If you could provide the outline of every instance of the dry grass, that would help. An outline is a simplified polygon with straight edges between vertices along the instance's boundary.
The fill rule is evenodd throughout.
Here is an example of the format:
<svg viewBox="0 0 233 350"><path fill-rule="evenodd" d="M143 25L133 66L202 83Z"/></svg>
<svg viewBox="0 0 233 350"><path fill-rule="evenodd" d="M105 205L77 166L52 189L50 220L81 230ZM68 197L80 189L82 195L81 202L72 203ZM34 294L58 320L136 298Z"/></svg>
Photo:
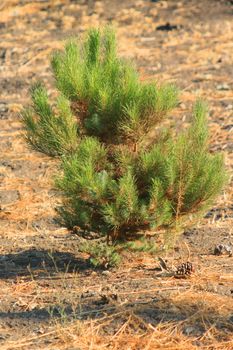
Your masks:
<svg viewBox="0 0 233 350"><path fill-rule="evenodd" d="M50 296L57 296L56 304L61 306L65 296L69 294L70 304L73 300L76 315L71 316L65 313L58 318L51 316L50 324L48 329L43 328L40 335L24 337L14 341L10 341L1 347L2 350L19 349L41 349L56 350L68 349L95 350L101 349L127 350L152 349L183 350L189 349L228 350L233 349L233 341L232 337L233 327L232 321L233 299L207 290L211 286L216 286L221 280L231 288L233 280L232 275L213 273L205 269L197 273L190 278L179 280L169 277L160 277L159 273L155 274L152 288L142 289L135 291L118 292L119 301L110 303L102 307L97 307L89 311L82 311L82 302L79 297L85 289L82 285L72 288L69 284L70 278L80 278L72 274L58 274L56 280L62 280L64 286L56 291L56 282L50 287L43 287L39 281L34 280L24 282L19 277L15 284L1 289L1 295L11 292L18 301L24 311L42 308L46 307ZM123 282L118 279L114 280L114 276L108 282L116 287ZM96 291L100 290L100 284L88 285L88 290ZM158 315L158 319L150 318L150 315ZM155 297L154 303L150 297Z"/></svg>
<svg viewBox="0 0 233 350"><path fill-rule="evenodd" d="M200 349L200 344L202 349L219 349L223 350L232 349L233 345L232 333L233 329L226 320L232 310L233 304L223 297L214 296L209 293L195 293L191 291L183 293L176 293L168 299L162 300L155 306L162 312L172 310L178 314L182 311L187 316L181 321L159 322L156 326L144 321L143 317L137 316L143 311L142 306L133 307L128 311L124 310L123 306L118 308L115 312L98 320L78 321L68 322L65 326L58 323L53 326L51 331L45 333L35 337L27 337L14 342L10 342L5 346L0 347L3 350L18 349L32 349L36 348L47 349L80 349L85 350L96 349L122 349L126 350L147 349L165 349L173 350ZM105 330L111 327L111 323L117 319L121 320L120 326L110 335L106 335ZM192 336L190 333L196 329L197 325L204 331L199 335ZM51 345L44 345L45 338L47 343L51 342Z"/></svg>

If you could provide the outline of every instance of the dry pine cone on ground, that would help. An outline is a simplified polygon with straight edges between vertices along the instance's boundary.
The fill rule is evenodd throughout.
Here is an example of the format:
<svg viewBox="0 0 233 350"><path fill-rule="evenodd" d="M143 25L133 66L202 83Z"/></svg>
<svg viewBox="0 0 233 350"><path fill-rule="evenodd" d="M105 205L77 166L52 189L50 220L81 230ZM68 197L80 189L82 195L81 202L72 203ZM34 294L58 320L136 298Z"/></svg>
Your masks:
<svg viewBox="0 0 233 350"><path fill-rule="evenodd" d="M193 264L190 262L187 262L180 264L177 268L175 272L175 277L179 278L183 277L187 277L191 276L194 272L195 271L194 268Z"/></svg>

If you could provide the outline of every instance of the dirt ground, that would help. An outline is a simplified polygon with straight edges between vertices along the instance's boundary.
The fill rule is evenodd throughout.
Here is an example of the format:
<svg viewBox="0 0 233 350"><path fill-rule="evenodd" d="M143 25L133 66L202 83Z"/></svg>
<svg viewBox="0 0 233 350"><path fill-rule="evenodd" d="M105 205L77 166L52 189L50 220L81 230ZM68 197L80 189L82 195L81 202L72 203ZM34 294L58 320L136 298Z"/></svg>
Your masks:
<svg viewBox="0 0 233 350"><path fill-rule="evenodd" d="M52 94L53 82L49 64L49 57L52 50L60 48L66 38L78 35L90 27L113 23L117 30L120 55L136 60L142 79L152 79L174 82L180 87L180 105L170 116L178 126L182 124L186 125L194 101L198 96L207 99L210 109L209 122L211 135L210 150L224 152L226 167L232 172L233 160L233 2L228 0L197 0L165 1L127 0L123 1L61 0L8 0L0 2L0 232L0 348L4 350L16 349L57 349L77 350L92 349L233 349L233 254L214 255L216 245L222 244L233 248L233 198L232 181L218 199L212 209L193 227L183 232L174 249L164 256L168 265L175 267L188 259L195 265L195 273L191 278L177 279L165 270L161 270L157 257L143 254L124 253L121 268L107 271L92 269L86 256L79 252L80 238L59 225L56 220L55 206L60 201L52 186L52 176L56 170L57 161L30 150L24 143L19 116L21 107L29 103L28 88L37 79L44 80Z"/></svg>

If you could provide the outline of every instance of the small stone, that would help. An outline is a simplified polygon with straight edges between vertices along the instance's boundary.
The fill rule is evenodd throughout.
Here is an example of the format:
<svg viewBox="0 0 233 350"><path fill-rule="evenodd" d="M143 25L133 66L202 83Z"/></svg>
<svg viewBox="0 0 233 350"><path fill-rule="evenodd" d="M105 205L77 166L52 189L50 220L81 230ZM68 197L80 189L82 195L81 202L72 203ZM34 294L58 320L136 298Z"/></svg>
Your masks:
<svg viewBox="0 0 233 350"><path fill-rule="evenodd" d="M8 107L7 107L6 103L2 102L0 104L0 112L7 112L8 111Z"/></svg>
<svg viewBox="0 0 233 350"><path fill-rule="evenodd" d="M223 254L223 246L224 245L220 244L216 246L214 250L214 255L219 255Z"/></svg>
<svg viewBox="0 0 233 350"><path fill-rule="evenodd" d="M7 52L6 48L0 48L0 59L5 60L6 56L6 52Z"/></svg>
<svg viewBox="0 0 233 350"><path fill-rule="evenodd" d="M112 273L108 270L106 270L102 272L102 275L108 276Z"/></svg>
<svg viewBox="0 0 233 350"><path fill-rule="evenodd" d="M186 105L183 103L181 103L180 106L181 109L184 110L186 109Z"/></svg>
<svg viewBox="0 0 233 350"><path fill-rule="evenodd" d="M224 126L221 128L228 131L231 131L233 128L233 124L229 124Z"/></svg>
<svg viewBox="0 0 233 350"><path fill-rule="evenodd" d="M226 91L230 90L230 88L228 84L224 83L223 84L219 84L216 86L217 90L222 91Z"/></svg>
<svg viewBox="0 0 233 350"><path fill-rule="evenodd" d="M8 107L6 104L7 103L1 102L0 103L0 119L7 119L6 113L7 113L9 108Z"/></svg>
<svg viewBox="0 0 233 350"><path fill-rule="evenodd" d="M220 244L216 245L214 251L214 255L219 255L228 254L229 257L231 257L233 253L233 247L231 241L230 244L226 245L228 244Z"/></svg>
<svg viewBox="0 0 233 350"><path fill-rule="evenodd" d="M173 314L176 315L177 314L178 315L180 311L179 308L174 305L171 306L171 308L170 306L168 311L170 311L168 312Z"/></svg>
<svg viewBox="0 0 233 350"><path fill-rule="evenodd" d="M195 333L196 331L195 327L191 326L189 326L184 329L184 333L189 336L191 334Z"/></svg>
<svg viewBox="0 0 233 350"><path fill-rule="evenodd" d="M96 271L92 271L91 273L91 277L92 275L93 277L97 276L97 272Z"/></svg>
<svg viewBox="0 0 233 350"><path fill-rule="evenodd" d="M88 290L86 291L81 294L81 298L86 298L95 296L97 294L93 291L90 291Z"/></svg>
<svg viewBox="0 0 233 350"><path fill-rule="evenodd" d="M158 14L158 10L154 8L153 7L150 11L150 14L153 16L157 16Z"/></svg>

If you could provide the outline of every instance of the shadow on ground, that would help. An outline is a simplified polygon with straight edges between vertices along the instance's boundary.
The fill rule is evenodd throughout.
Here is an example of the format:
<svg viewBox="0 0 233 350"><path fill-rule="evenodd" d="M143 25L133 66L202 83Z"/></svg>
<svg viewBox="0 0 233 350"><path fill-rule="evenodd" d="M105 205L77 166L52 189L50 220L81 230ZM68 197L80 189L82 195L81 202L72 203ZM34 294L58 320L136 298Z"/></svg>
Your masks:
<svg viewBox="0 0 233 350"><path fill-rule="evenodd" d="M9 278L13 278L17 276L33 276L33 278L35 273L36 278L55 274L65 272L83 271L91 267L87 259L77 258L73 253L67 252L52 251L40 249L30 249L19 252L7 254L0 256L0 277L5 279Z"/></svg>
<svg viewBox="0 0 233 350"><path fill-rule="evenodd" d="M92 319L97 321L104 316L110 316L111 322L106 326L106 330L104 325L102 331L111 335L116 333L119 328L123 325L130 316L134 322L131 327L137 327L137 332L144 331L147 326L157 327L161 327L176 324L176 332L178 328L185 336L199 338L208 337L208 330L214 328L216 339L221 340L227 340L232 336L233 330L233 315L226 313L222 313L213 306L209 302L204 305L203 301L184 300L183 305L181 301L174 302L174 299L157 297L143 305L138 305L130 302L120 305L102 296L94 300L84 300L76 309L70 304L61 306L55 305L51 305L46 308L14 312L0 312L0 321L7 322L15 326L19 323L22 327L25 326L36 327L40 324L50 321L65 321L67 326L72 321L76 320L83 321Z"/></svg>

